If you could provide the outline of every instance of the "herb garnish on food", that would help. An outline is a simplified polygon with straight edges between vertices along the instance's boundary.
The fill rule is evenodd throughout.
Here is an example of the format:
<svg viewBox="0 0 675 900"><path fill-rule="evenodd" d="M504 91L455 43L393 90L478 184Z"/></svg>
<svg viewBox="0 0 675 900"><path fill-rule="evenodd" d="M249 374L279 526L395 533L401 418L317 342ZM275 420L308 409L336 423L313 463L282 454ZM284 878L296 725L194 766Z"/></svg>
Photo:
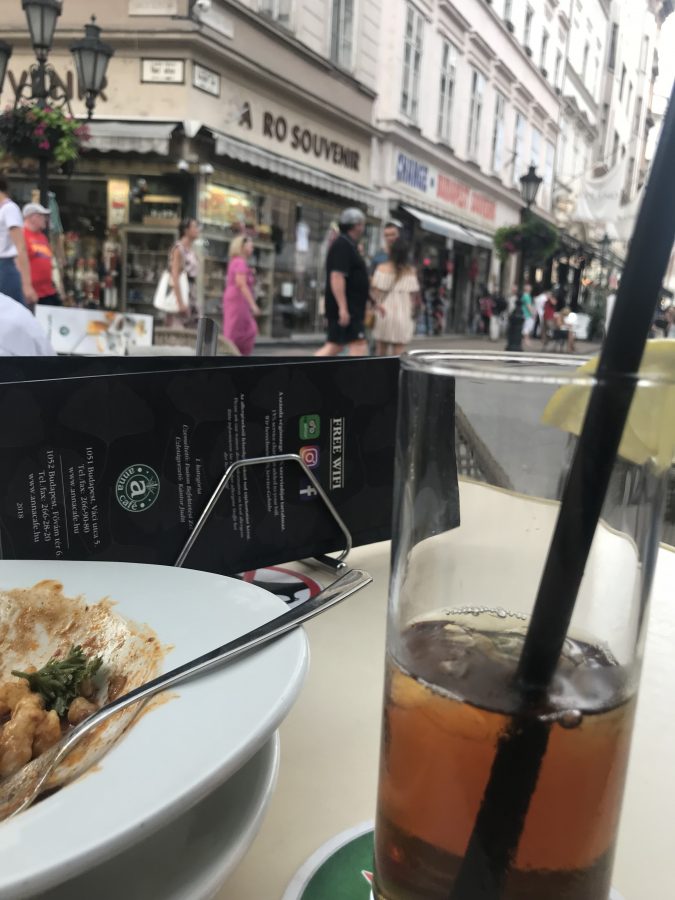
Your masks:
<svg viewBox="0 0 675 900"><path fill-rule="evenodd" d="M24 678L28 681L32 691L41 694L48 709L54 709L60 717L65 716L71 702L79 696L82 683L96 674L103 663L102 657L87 658L81 646L72 646L67 656L63 658L53 657L38 671L30 673L11 671L14 676Z"/></svg>

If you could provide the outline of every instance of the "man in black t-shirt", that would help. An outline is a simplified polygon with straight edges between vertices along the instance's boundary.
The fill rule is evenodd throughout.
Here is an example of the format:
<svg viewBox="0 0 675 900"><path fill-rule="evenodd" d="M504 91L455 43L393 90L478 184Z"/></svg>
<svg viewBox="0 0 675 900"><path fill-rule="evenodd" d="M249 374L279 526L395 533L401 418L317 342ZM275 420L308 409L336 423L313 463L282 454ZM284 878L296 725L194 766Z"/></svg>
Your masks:
<svg viewBox="0 0 675 900"><path fill-rule="evenodd" d="M339 221L340 233L329 249L326 264L327 279L325 295L325 312L327 320L327 341L315 356L336 356L347 345L350 356L362 356L367 354L367 344L364 325L364 317L369 294L369 278L365 261L358 249L358 242L365 230L365 215L358 208L349 208L342 212Z"/></svg>

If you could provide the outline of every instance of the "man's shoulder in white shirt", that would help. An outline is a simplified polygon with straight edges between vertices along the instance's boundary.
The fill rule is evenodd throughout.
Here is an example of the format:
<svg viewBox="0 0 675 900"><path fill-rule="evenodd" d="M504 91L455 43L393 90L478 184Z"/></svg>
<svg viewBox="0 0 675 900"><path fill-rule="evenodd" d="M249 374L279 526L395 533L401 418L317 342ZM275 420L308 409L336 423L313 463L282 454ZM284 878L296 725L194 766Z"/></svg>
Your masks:
<svg viewBox="0 0 675 900"><path fill-rule="evenodd" d="M0 356L52 356L56 355L42 327L27 308L15 300L0 293Z"/></svg>

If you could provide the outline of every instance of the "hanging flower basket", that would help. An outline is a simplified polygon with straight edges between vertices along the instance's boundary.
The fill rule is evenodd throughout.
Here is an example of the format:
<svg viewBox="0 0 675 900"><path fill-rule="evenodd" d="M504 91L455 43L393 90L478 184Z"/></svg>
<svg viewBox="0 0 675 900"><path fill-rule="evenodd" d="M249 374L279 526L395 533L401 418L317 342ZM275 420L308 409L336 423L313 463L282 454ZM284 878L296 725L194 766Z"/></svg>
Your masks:
<svg viewBox="0 0 675 900"><path fill-rule="evenodd" d="M493 241L497 255L503 262L511 254L522 252L524 246L529 261L533 263L543 263L557 251L559 242L558 233L554 227L539 219L532 219L520 225L503 227L496 231Z"/></svg>
<svg viewBox="0 0 675 900"><path fill-rule="evenodd" d="M65 115L62 110L50 107L40 108L34 105L23 104L14 108L9 106L0 116L0 154L18 159L46 159L61 165L74 163L79 157L84 144L89 138L88 127L69 115Z"/></svg>

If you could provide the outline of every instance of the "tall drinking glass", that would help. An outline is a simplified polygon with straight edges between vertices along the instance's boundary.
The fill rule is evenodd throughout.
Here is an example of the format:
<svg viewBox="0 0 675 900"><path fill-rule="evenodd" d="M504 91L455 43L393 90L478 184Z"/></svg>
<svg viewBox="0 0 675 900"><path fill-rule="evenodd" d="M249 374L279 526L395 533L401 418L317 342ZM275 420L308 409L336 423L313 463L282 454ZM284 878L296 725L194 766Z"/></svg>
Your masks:
<svg viewBox="0 0 675 900"><path fill-rule="evenodd" d="M375 897L379 900L475 900L474 896L458 896L454 887L482 801L500 740L515 717L526 728L530 717L546 724L547 744L513 858L506 875L500 900L607 900L638 686L649 596L673 451L675 385L654 375L639 380L563 652L547 693L525 703L515 672L554 529L561 495L595 376L578 371L581 359L421 352L402 358L385 692L375 844ZM498 814L506 819L516 814L506 801Z"/></svg>

